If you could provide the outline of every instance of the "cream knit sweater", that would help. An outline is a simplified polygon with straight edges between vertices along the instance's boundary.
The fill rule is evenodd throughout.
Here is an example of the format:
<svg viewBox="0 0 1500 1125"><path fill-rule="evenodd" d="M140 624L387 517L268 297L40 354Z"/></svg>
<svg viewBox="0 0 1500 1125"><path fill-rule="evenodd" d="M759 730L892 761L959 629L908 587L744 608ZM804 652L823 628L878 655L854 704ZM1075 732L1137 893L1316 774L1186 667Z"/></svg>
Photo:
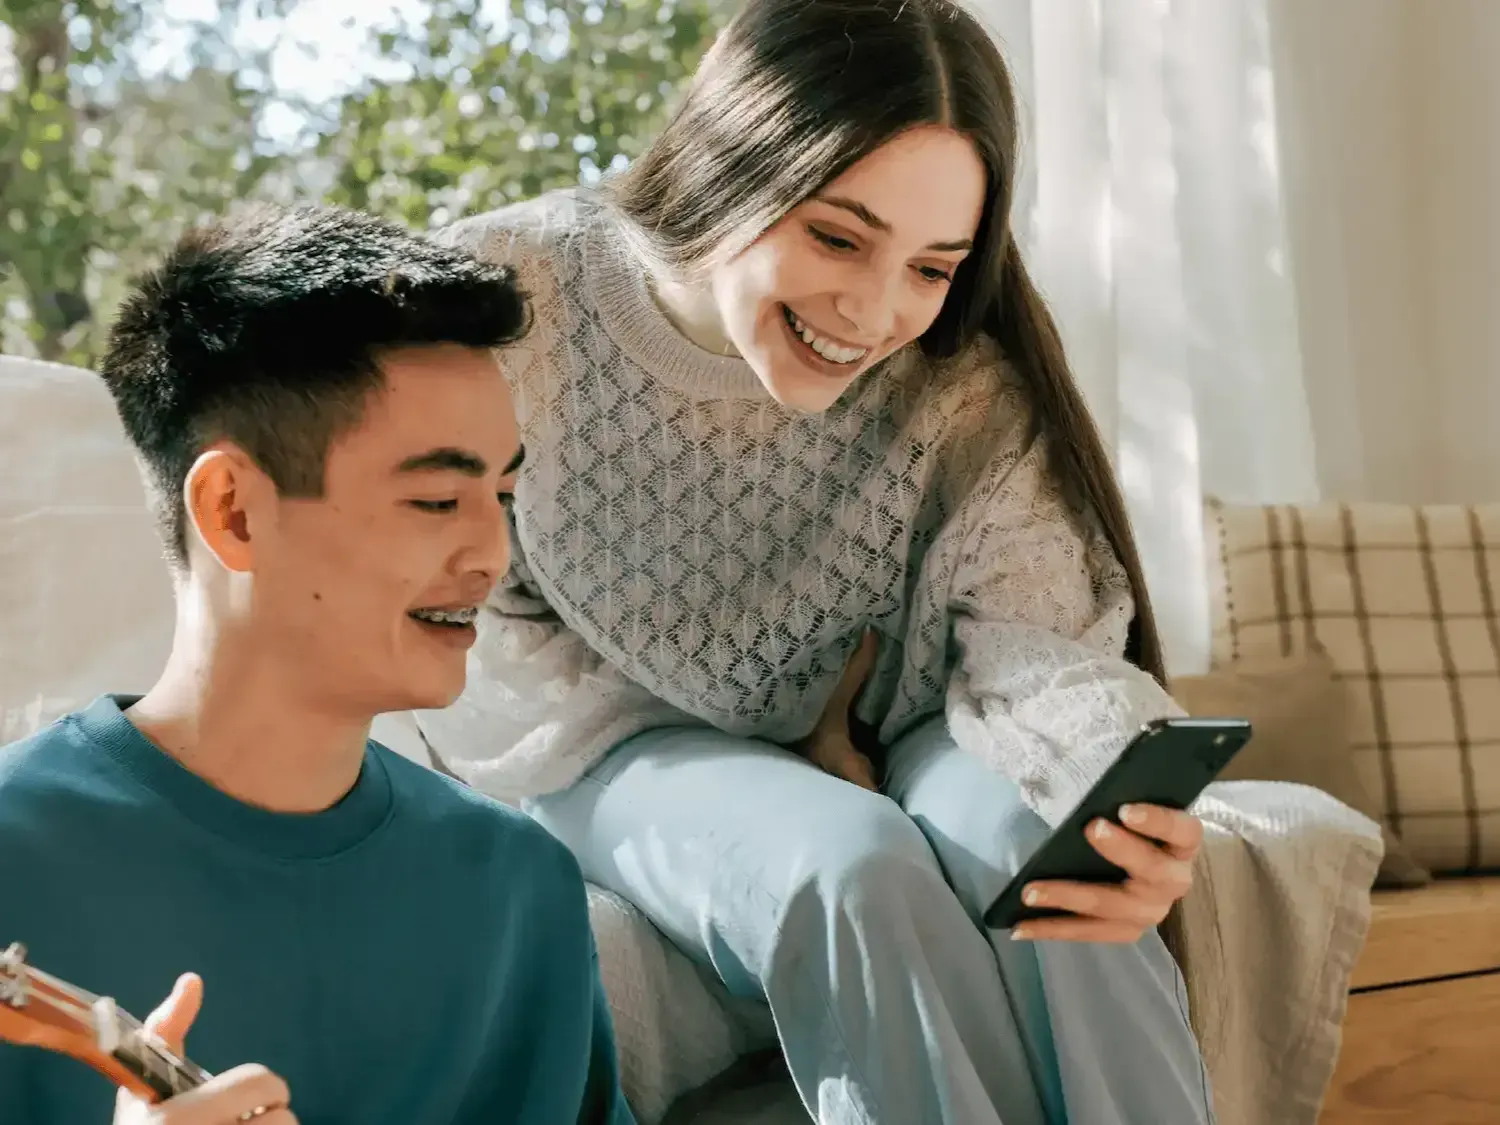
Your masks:
<svg viewBox="0 0 1500 1125"><path fill-rule="evenodd" d="M864 375L827 414L807 417L777 407L741 361L708 355L684 340L658 311L607 213L586 198L566 193L458 223L444 237L518 269L535 303L535 331L505 355L528 451L515 502L516 564L483 616L465 696L451 709L416 716L436 750L463 778L505 800L564 787L627 735L663 723L698 723L783 742L808 732L866 624L881 634L882 659L857 708L889 740L926 714L944 711L958 744L1018 782L1031 805L1055 824L1146 719L1181 712L1153 680L1120 658L1132 607L1124 572L1090 516L1069 511L1047 469L1023 386L990 344L941 365L907 353ZM1382 852L1378 826L1317 790L1279 783L1233 782L1212 785L1196 808L1208 831L1196 871L1201 890L1184 900L1187 980L1222 1125L1313 1125L1335 1060L1350 973L1369 925L1369 888Z"/></svg>
<svg viewBox="0 0 1500 1125"><path fill-rule="evenodd" d="M1145 720L1180 711L1153 679L1121 658L1133 604L1125 573L1091 514L1071 510L1049 472L1023 384L987 339L953 361L932 362L910 347L862 376L826 414L801 414L775 404L743 361L709 354L683 338L658 309L609 209L585 194L567 191L459 222L438 237L517 270L535 308L532 333L501 357L514 393L526 451L513 506L514 565L482 614L465 693L455 707L419 716L426 738L457 775L495 796L510 800L566 787L623 738L656 725L694 723L785 744L809 733L866 626L878 632L881 656L857 708L887 743L925 716L945 710L956 742L1011 777L1048 822L1057 822Z"/></svg>

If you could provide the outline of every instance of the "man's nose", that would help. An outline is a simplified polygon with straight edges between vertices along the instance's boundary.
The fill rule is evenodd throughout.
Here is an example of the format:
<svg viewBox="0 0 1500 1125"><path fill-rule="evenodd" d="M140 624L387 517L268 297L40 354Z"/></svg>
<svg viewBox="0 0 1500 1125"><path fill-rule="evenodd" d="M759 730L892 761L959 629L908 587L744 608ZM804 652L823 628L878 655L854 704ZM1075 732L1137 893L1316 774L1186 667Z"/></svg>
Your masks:
<svg viewBox="0 0 1500 1125"><path fill-rule="evenodd" d="M508 570L510 555L510 527L508 515L502 502L498 498L474 517L471 527L471 540L465 553L462 586L465 600L477 603L484 600L494 585Z"/></svg>

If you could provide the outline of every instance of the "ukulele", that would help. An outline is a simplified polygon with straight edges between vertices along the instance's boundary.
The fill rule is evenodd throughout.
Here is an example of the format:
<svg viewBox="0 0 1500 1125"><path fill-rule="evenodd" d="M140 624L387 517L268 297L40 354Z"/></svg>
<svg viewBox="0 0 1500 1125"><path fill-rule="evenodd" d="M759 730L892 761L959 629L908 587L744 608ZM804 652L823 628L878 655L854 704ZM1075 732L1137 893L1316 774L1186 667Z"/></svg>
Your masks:
<svg viewBox="0 0 1500 1125"><path fill-rule="evenodd" d="M52 1050L72 1057L94 1068L108 1079L153 1104L206 1083L212 1075L174 1053L135 1018L117 1008L112 999L95 996L27 965L25 947L14 943L0 955L0 1040Z"/></svg>

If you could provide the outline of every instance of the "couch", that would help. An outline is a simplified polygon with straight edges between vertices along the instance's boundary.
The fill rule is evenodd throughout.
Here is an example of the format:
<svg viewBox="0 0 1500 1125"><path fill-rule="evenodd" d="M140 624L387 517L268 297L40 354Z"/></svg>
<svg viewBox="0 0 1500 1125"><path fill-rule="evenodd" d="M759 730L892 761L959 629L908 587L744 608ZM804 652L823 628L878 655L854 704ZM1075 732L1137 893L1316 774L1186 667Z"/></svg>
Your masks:
<svg viewBox="0 0 1500 1125"><path fill-rule="evenodd" d="M1178 698L1209 710L1233 697L1240 711L1256 714L1281 776L1302 772L1384 824L1387 845L1364 949L1353 971L1339 1061L1324 1102L1320 1125L1471 1125L1500 1122L1500 1068L1493 1062L1500 1025L1500 708L1500 504L1419 506L1388 504L1231 505L1212 500L1204 508L1215 671L1179 683Z"/></svg>
<svg viewBox="0 0 1500 1125"><path fill-rule="evenodd" d="M0 356L0 638L0 743L24 735L105 690L140 691L150 686L169 648L172 622L170 588L137 476L107 394L91 372ZM696 1121L706 1125L798 1125L806 1120L783 1074L755 1065L776 1042L764 1010L732 1001L711 977L667 943L633 908L598 888L590 888L590 910L617 1027L624 1081L643 1122L659 1121L679 1095L724 1070L728 1076L680 1102L671 1122ZM1248 712L1286 693L1258 681L1239 651L1226 654L1213 674L1195 686L1219 714ZM1350 787L1347 768L1301 776L1273 753L1241 774L1244 780L1300 780L1332 794L1351 808L1382 816L1385 810ZM428 760L420 735L408 716L382 716L373 734L392 748L421 762ZM1225 872L1241 887L1262 876L1248 852L1231 847L1225 854ZM1404 846L1393 835L1387 842L1387 875L1426 879L1426 871L1409 856L1409 871L1395 862ZM1310 1121L1315 1089L1289 1118L1257 1113L1254 1122ZM1225 707L1212 691L1250 692ZM1224 935L1228 943L1245 942L1254 924ZM1350 1004L1351 1020L1364 1020L1361 993ZM1233 1076L1248 1090L1258 1072L1251 1068ZM1264 746L1293 745L1297 739L1265 739ZM1303 963L1296 979L1314 981Z"/></svg>

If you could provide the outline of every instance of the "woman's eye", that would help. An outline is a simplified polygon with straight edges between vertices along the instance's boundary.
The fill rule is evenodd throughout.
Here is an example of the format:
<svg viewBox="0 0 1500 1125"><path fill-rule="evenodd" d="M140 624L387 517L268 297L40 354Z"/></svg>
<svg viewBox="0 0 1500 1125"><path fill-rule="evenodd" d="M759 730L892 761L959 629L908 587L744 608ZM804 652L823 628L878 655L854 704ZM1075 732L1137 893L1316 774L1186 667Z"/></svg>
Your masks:
<svg viewBox="0 0 1500 1125"><path fill-rule="evenodd" d="M808 231L816 240L832 249L843 251L852 250L858 248L852 241L821 230L816 227L808 226Z"/></svg>
<svg viewBox="0 0 1500 1125"><path fill-rule="evenodd" d="M950 282L952 279L952 273L935 267L925 266L918 269L919 274L926 280L936 283L941 282Z"/></svg>
<svg viewBox="0 0 1500 1125"><path fill-rule="evenodd" d="M456 509L458 503L456 499L444 499L442 500L410 500L411 506L421 511L437 513L450 512Z"/></svg>

